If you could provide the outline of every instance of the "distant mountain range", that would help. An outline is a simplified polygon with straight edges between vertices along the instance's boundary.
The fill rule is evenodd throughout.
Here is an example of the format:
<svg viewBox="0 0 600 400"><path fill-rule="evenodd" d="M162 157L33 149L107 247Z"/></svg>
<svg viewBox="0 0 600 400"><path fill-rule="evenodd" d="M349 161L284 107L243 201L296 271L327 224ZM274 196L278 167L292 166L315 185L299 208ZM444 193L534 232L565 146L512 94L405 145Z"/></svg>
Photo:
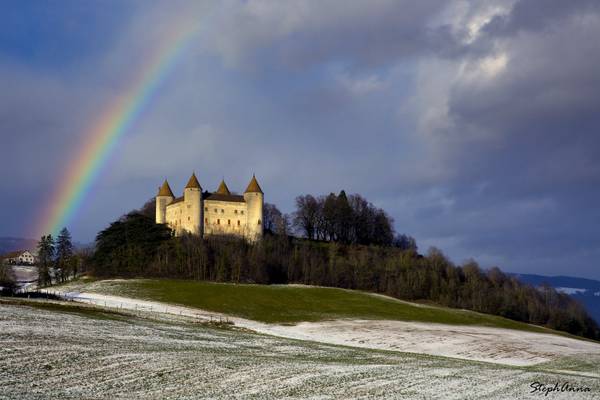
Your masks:
<svg viewBox="0 0 600 400"><path fill-rule="evenodd" d="M6 237L0 237L0 255L3 254L14 251L25 250L32 250L36 249L37 245L37 240L24 238Z"/></svg>
<svg viewBox="0 0 600 400"><path fill-rule="evenodd" d="M600 324L600 281L589 279L564 276L547 276L528 274L511 274L523 282L535 286L539 286L545 283L559 291L568 294L582 303L586 308L588 312L597 323Z"/></svg>
<svg viewBox="0 0 600 400"><path fill-rule="evenodd" d="M0 255L10 252L14 251L25 250L36 250L38 241L34 239L11 237L0 237ZM89 244L83 244L78 242L74 242L73 245L75 249L79 249L86 248L92 246Z"/></svg>

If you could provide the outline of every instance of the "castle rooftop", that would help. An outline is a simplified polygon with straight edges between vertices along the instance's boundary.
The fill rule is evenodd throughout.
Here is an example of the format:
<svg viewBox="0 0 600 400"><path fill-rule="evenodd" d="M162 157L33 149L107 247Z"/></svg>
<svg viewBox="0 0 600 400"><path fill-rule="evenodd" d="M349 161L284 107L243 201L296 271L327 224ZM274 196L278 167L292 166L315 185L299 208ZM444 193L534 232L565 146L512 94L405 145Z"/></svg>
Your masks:
<svg viewBox="0 0 600 400"><path fill-rule="evenodd" d="M216 192L215 192L216 194L225 195L231 195L231 193L228 188L224 180L222 180Z"/></svg>
<svg viewBox="0 0 600 400"><path fill-rule="evenodd" d="M253 176L244 193L259 193L263 194L263 192L261 188L256 179L255 175L253 173Z"/></svg>
<svg viewBox="0 0 600 400"><path fill-rule="evenodd" d="M186 189L190 188L197 189L201 189L201 187L197 178L195 175L195 173L193 173L191 177L189 179L185 187Z"/></svg>
<svg viewBox="0 0 600 400"><path fill-rule="evenodd" d="M165 196L174 197L174 195L166 179L165 180L163 184L160 188L158 194L158 196Z"/></svg>

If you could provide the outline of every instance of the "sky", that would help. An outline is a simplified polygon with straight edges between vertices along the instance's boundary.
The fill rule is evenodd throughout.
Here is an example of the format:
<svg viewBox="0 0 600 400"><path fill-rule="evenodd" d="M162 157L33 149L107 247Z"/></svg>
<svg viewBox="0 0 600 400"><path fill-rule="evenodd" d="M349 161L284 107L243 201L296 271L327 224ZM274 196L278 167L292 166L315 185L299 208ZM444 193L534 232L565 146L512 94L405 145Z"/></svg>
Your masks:
<svg viewBox="0 0 600 400"><path fill-rule="evenodd" d="M435 245L458 264L474 258L484 268L495 266L509 272L576 276L600 279L600 23L600 2L580 0L433 0L203 1L164 0L42 1L0 0L0 179L2 183L0 236L30 237L41 213L89 134L89 128L145 67L158 42L181 24L197 23L198 31L129 130L123 135L67 227L78 242L92 242L97 232L128 211L143 206L166 177L177 196L194 170L203 188L214 191L223 177L233 191L241 192L255 172L267 199L285 212L293 212L295 197L301 194L359 193L394 217L396 231L414 236L421 252Z"/></svg>

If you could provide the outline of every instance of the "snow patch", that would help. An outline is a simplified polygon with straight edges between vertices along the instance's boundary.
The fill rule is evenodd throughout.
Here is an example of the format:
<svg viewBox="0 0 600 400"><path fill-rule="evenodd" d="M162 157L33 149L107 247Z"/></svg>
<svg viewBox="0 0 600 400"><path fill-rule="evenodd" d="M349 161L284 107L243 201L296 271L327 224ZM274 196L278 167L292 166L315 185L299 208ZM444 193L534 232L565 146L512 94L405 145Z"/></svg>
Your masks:
<svg viewBox="0 0 600 400"><path fill-rule="evenodd" d="M591 392L579 394L578 399L594 399L600 391L600 380L592 378L587 372L597 372L600 360L588 354L574 372L571 362L524 369L441 358L413 356L397 352L376 352L363 349L292 340L233 330L216 329L188 322L166 323L150 319L100 319L75 313L68 313L19 305L1 304L0 309L0 390L2 399L65 398L108 399L177 399L181 398L232 399L258 398L263 399L350 399L413 398L439 400L486 399L538 399L540 394L531 394L530 383L537 381L547 383L566 380L574 386L591 388ZM564 400L575 398L569 393L555 393L550 397ZM180 319L162 314L161 318Z"/></svg>
<svg viewBox="0 0 600 400"><path fill-rule="evenodd" d="M582 294L586 292L588 290L586 289L580 288L560 287L556 287L556 290L559 292L564 293L570 295L578 294Z"/></svg>
<svg viewBox="0 0 600 400"><path fill-rule="evenodd" d="M386 350L433 355L519 366L527 366L549 361L560 357L593 354L600 355L600 344L556 335L490 327L380 320L340 320L317 322L304 322L293 325L284 325L270 324L198 309L158 302L87 292L56 292L71 300L114 308L185 316L207 321L212 320L226 319L238 326L258 332L280 337L372 349Z"/></svg>

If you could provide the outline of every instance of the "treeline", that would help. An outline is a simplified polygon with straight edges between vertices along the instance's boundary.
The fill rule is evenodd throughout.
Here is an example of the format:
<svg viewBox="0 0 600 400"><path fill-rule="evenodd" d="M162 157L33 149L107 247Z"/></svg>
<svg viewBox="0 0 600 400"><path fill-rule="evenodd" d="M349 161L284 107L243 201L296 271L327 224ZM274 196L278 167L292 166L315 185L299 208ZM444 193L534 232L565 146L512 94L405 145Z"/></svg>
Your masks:
<svg viewBox="0 0 600 400"><path fill-rule="evenodd" d="M50 285L54 283L64 282L69 279L76 276L83 268L84 260L87 256L83 253L75 253L73 245L71 235L67 228L63 228L55 240L51 234L42 236L37 245L38 255L38 285L42 287Z"/></svg>
<svg viewBox="0 0 600 400"><path fill-rule="evenodd" d="M43 287L58 283L64 282L71 278L76 277L78 273L85 272L85 266L90 256L90 251L83 250L79 251L75 251L72 241L71 235L67 228L63 228L55 239L51 234L43 235L38 242L37 247L38 287ZM11 266L7 265L0 265L0 292L3 294L9 294L13 295L17 290L17 286Z"/></svg>
<svg viewBox="0 0 600 400"><path fill-rule="evenodd" d="M293 214L293 225L300 234L308 239L338 242L348 244L359 244L368 245L372 244L386 246L392 245L394 237L393 219L383 210L376 207L358 194L347 196L343 190L337 195L331 193L326 196L303 195L296 198L296 210Z"/></svg>
<svg viewBox="0 0 600 400"><path fill-rule="evenodd" d="M539 289L526 285L494 268L484 272L473 260L461 266L453 264L438 250L433 249L425 256L418 254L414 248L404 249L399 247L320 242L283 235L268 234L260 242L252 244L241 239L213 236L202 238L190 235L174 238L167 227L155 224L153 219L135 211L123 217L98 235L93 260L93 273L100 277L161 277L245 283L296 283L372 291L407 300L424 300L451 307L468 309L544 326L591 338L600 339L600 329L575 300L548 287Z"/></svg>

